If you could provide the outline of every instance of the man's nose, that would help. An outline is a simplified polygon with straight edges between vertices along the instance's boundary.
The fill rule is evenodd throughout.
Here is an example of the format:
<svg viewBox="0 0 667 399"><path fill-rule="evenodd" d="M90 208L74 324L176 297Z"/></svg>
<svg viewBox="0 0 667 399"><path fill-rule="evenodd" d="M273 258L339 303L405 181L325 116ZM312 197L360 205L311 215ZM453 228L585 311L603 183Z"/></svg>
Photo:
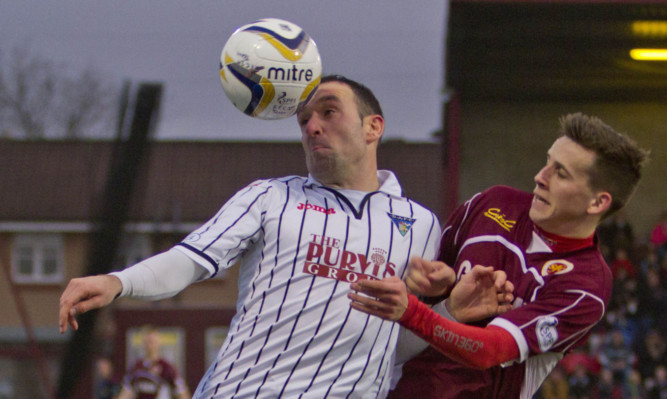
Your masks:
<svg viewBox="0 0 667 399"><path fill-rule="evenodd" d="M547 186L549 177L551 172L550 173L550 169L548 166L544 166L534 177L534 181L537 185L542 186Z"/></svg>
<svg viewBox="0 0 667 399"><path fill-rule="evenodd" d="M316 113L313 113L308 120L308 121L304 127L305 133L310 136L314 136L318 135L322 133L322 121Z"/></svg>

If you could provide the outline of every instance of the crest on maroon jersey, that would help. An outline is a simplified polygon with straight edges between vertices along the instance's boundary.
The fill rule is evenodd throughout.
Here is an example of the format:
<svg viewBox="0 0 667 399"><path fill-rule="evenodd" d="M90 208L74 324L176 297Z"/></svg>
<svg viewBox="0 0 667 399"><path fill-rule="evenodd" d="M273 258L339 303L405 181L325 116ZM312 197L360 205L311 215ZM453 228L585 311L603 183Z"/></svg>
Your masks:
<svg viewBox="0 0 667 399"><path fill-rule="evenodd" d="M567 273L573 270L574 266L571 262L560 259L555 260L551 260L547 262L542 266L541 273L542 276L555 275Z"/></svg>

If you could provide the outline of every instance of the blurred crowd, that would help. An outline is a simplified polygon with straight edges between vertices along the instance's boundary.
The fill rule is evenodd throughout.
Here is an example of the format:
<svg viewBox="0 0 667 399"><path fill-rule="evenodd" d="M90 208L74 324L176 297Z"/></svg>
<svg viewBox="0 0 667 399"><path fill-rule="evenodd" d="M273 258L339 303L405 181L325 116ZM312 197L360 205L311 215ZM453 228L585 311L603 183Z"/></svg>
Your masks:
<svg viewBox="0 0 667 399"><path fill-rule="evenodd" d="M620 213L599 225L598 232L602 251L612 271L614 281L612 297L604 319L593 330L587 345L567 355L547 379L535 399L667 399L667 293L667 211L663 211L648 237L635 237L631 223Z"/></svg>

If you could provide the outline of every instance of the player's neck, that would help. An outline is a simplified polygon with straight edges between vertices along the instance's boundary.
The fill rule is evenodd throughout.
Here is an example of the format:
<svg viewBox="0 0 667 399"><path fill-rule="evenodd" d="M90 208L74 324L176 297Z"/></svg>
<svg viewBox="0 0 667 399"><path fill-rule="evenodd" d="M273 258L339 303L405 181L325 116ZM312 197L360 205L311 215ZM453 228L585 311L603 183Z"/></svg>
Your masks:
<svg viewBox="0 0 667 399"><path fill-rule="evenodd" d="M343 174L333 177L320 179L316 176L314 176L319 182L328 187L336 189L344 189L361 191L366 192L370 192L377 191L380 186L377 174L377 169L370 171L349 171L350 173Z"/></svg>
<svg viewBox="0 0 667 399"><path fill-rule="evenodd" d="M536 232L551 249L554 253L569 252L580 249L593 246L594 244L594 233L584 238L567 237L552 233L546 231L534 224L534 228Z"/></svg>

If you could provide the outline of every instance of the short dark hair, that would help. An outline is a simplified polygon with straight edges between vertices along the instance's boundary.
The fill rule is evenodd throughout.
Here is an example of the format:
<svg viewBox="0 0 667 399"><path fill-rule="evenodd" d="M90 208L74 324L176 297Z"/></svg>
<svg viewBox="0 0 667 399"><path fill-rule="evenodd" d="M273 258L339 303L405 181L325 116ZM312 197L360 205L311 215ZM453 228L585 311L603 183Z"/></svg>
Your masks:
<svg viewBox="0 0 667 399"><path fill-rule="evenodd" d="M367 86L341 75L333 75L326 75L322 77L320 84L328 82L339 82L348 85L352 90L355 96L361 119L363 119L365 116L377 114L383 117L383 113L379 102L372 91Z"/></svg>
<svg viewBox="0 0 667 399"><path fill-rule="evenodd" d="M624 207L632 196L642 176L642 170L648 159L649 151L640 148L635 141L626 135L616 131L595 116L588 116L581 113L574 113L563 116L560 120L560 135L568 138L585 148L595 153L595 158L593 166L588 172L590 185L593 190L610 192L612 199L611 206L603 216L604 219Z"/></svg>

